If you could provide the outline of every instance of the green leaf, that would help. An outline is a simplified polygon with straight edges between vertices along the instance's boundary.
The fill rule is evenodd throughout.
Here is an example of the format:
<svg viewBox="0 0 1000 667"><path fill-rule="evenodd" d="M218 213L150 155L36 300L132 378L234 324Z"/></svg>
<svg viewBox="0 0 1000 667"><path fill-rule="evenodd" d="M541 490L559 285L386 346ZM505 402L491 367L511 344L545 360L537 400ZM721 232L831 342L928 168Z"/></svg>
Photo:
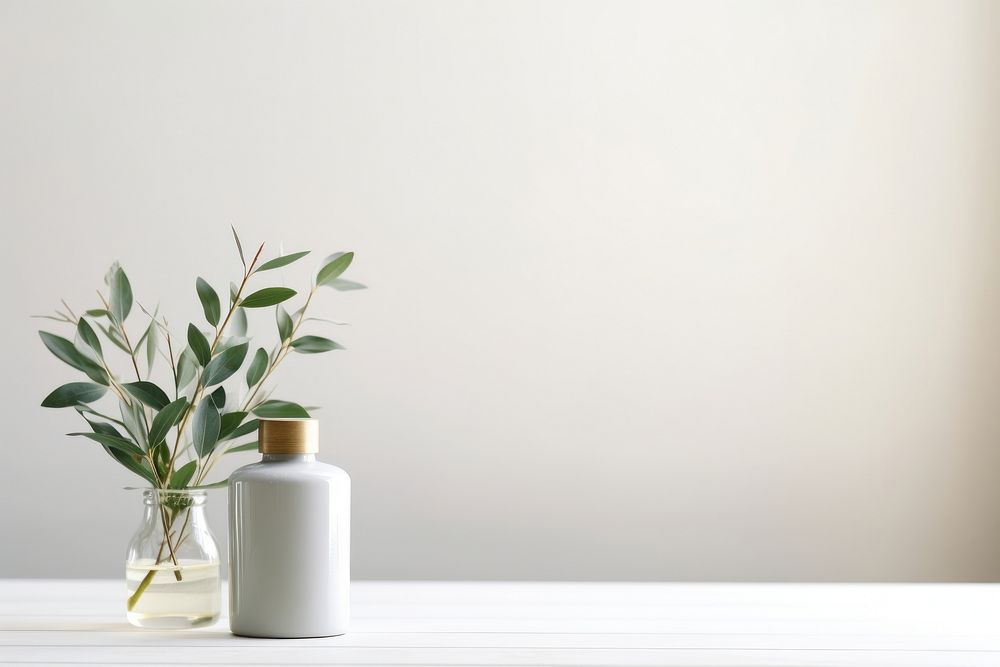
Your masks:
<svg viewBox="0 0 1000 667"><path fill-rule="evenodd" d="M224 450L224 454L241 452L246 451L257 451L259 448L257 440Z"/></svg>
<svg viewBox="0 0 1000 667"><path fill-rule="evenodd" d="M73 341L75 349L84 357L95 364L103 368L103 363L102 359L88 344L81 336L80 332L77 331Z"/></svg>
<svg viewBox="0 0 1000 667"><path fill-rule="evenodd" d="M149 442L156 444L164 441L169 431L180 419L188 405L186 398L180 398L170 403L158 412L153 419L150 429L149 436Z"/></svg>
<svg viewBox="0 0 1000 667"><path fill-rule="evenodd" d="M127 469L145 479L153 486L157 485L155 478L144 456L126 452L103 445L103 449L114 459ZM87 419L88 423L95 433L101 433L113 436L121 437L119 432L110 424L99 422L93 422Z"/></svg>
<svg viewBox="0 0 1000 667"><path fill-rule="evenodd" d="M77 403L89 403L97 400L103 396L107 390L106 386L85 382L76 382L63 385L51 392L41 403L42 407L54 408L75 407Z"/></svg>
<svg viewBox="0 0 1000 667"><path fill-rule="evenodd" d="M178 359L177 364L177 380L176 389L179 391L187 386L194 379L198 365L196 357L189 347L185 347Z"/></svg>
<svg viewBox="0 0 1000 667"><path fill-rule="evenodd" d="M292 402L277 400L269 400L262 403L252 410L255 415L262 418L309 418L309 413L300 405Z"/></svg>
<svg viewBox="0 0 1000 667"><path fill-rule="evenodd" d="M245 268L246 266L246 262L244 253L241 242L234 225L231 225L233 235L239 254L242 263Z"/></svg>
<svg viewBox="0 0 1000 667"><path fill-rule="evenodd" d="M106 446L123 452L141 457L145 456L144 452L132 442L121 436L116 436L105 433L87 433L78 432L66 434L70 436L83 436L100 443Z"/></svg>
<svg viewBox="0 0 1000 667"><path fill-rule="evenodd" d="M259 426L259 420L253 419L244 423L243 423L225 437L228 439L236 439L243 436L258 430Z"/></svg>
<svg viewBox="0 0 1000 667"><path fill-rule="evenodd" d="M188 487L189 489L196 490L207 490L220 488L224 488L228 486L228 478L223 480L222 480L208 484Z"/></svg>
<svg viewBox="0 0 1000 667"><path fill-rule="evenodd" d="M197 461L191 461L176 470L170 479L169 487L172 489L182 489L186 488L197 469Z"/></svg>
<svg viewBox="0 0 1000 667"><path fill-rule="evenodd" d="M223 351L232 347L248 342L250 339L246 337L234 336L222 336L216 346L215 354L218 354Z"/></svg>
<svg viewBox="0 0 1000 667"><path fill-rule="evenodd" d="M167 476L170 460L170 449L165 442L161 442L150 449L154 465L157 475L160 480L165 480Z"/></svg>
<svg viewBox="0 0 1000 667"><path fill-rule="evenodd" d="M226 393L224 387L220 386L213 392L210 395L217 409L221 410L225 407L226 401Z"/></svg>
<svg viewBox="0 0 1000 667"><path fill-rule="evenodd" d="M259 348L256 352L252 361L247 371L246 380L248 388L257 384L263 376L267 366L268 358L268 354L263 348Z"/></svg>
<svg viewBox="0 0 1000 667"><path fill-rule="evenodd" d="M318 286L323 285L327 285L342 274L350 265L353 260L354 252L347 252L345 253L338 253L326 259L329 261L320 270L317 275L316 282Z"/></svg>
<svg viewBox="0 0 1000 667"><path fill-rule="evenodd" d="M98 326L102 332L114 345L127 354L129 354L129 350L125 343L122 339L120 334L114 329L109 326L105 326L98 323Z"/></svg>
<svg viewBox="0 0 1000 667"><path fill-rule="evenodd" d="M157 410L161 410L167 406L170 402L168 395L154 383L147 381L138 381L130 383L126 383L122 385L129 393L144 404Z"/></svg>
<svg viewBox="0 0 1000 667"><path fill-rule="evenodd" d="M239 427L243 419L247 416L247 412L235 411L230 413L222 414L221 417L219 440L228 439L231 433Z"/></svg>
<svg viewBox="0 0 1000 667"><path fill-rule="evenodd" d="M196 283L196 288L198 296L203 308L204 314L209 323L216 327L219 323L221 311L220 301L218 295L208 282L198 276Z"/></svg>
<svg viewBox="0 0 1000 667"><path fill-rule="evenodd" d="M124 426L123 422L100 412L96 410L91 406L81 403L77 403L74 407L78 413L82 416L85 414L92 414L101 418L115 423ZM83 418L87 420L87 417Z"/></svg>
<svg viewBox="0 0 1000 667"><path fill-rule="evenodd" d="M255 273L274 269L282 267L292 263L310 253L307 251L302 251L278 257L268 261L259 266L255 271Z"/></svg>
<svg viewBox="0 0 1000 667"><path fill-rule="evenodd" d="M193 324L189 324L187 331L187 338L190 348L201 366L206 366L209 362L211 358L211 348L204 334Z"/></svg>
<svg viewBox="0 0 1000 667"><path fill-rule="evenodd" d="M146 431L146 424L143 406L139 401L132 401L131 405L119 401L119 408L125 427L129 434L139 447L145 451L149 449L148 434Z"/></svg>
<svg viewBox="0 0 1000 667"><path fill-rule="evenodd" d="M58 358L69 365L79 370L82 370L82 363L89 361L84 358L70 341L60 336L39 330L39 334L46 347Z"/></svg>
<svg viewBox="0 0 1000 667"><path fill-rule="evenodd" d="M212 359L206 367L203 376L203 385L206 387L223 382L236 372L242 364L248 351L248 343L243 343L225 350Z"/></svg>
<svg viewBox="0 0 1000 667"><path fill-rule="evenodd" d="M95 433L102 433L119 437L122 437L119 431L110 424L92 421L84 417Z"/></svg>
<svg viewBox="0 0 1000 667"><path fill-rule="evenodd" d="M151 485L156 486L156 480L144 456L137 455L102 445L103 449L114 459L127 469L148 481ZM107 423L90 421L84 417L94 432L117 437L121 437L120 433L114 427Z"/></svg>
<svg viewBox="0 0 1000 667"><path fill-rule="evenodd" d="M109 286L111 285L114 279L115 273L119 270L120 266L119 261L114 261L106 273L104 277L104 283Z"/></svg>
<svg viewBox="0 0 1000 667"><path fill-rule="evenodd" d="M101 309L90 309L85 311L87 316L96 317L106 317L110 316L109 310Z"/></svg>
<svg viewBox="0 0 1000 667"><path fill-rule="evenodd" d="M295 339L290 345L298 352L308 354L320 353L338 349L345 349L341 345L329 339L317 336L309 335Z"/></svg>
<svg viewBox="0 0 1000 667"><path fill-rule="evenodd" d="M158 483L145 460L137 457L127 455L119 451L105 447L106 450L124 466L149 482L152 487L157 487Z"/></svg>
<svg viewBox="0 0 1000 667"><path fill-rule="evenodd" d="M276 321L280 340L283 342L292 336L293 329L293 323L291 317L283 307L279 305L276 308Z"/></svg>
<svg viewBox="0 0 1000 667"><path fill-rule="evenodd" d="M40 331L39 334L46 347L58 358L72 367L83 372L94 381L107 386L109 382L106 372L97 364L80 353L71 341L48 332Z"/></svg>
<svg viewBox="0 0 1000 667"><path fill-rule="evenodd" d="M246 335L248 327L246 312L243 308L236 308L230 321L229 328L232 335L238 337L242 337Z"/></svg>
<svg viewBox="0 0 1000 667"><path fill-rule="evenodd" d="M218 440L221 422L219 413L210 397L205 397L199 404L193 415L191 434L195 449L199 456L203 458L212 452Z"/></svg>
<svg viewBox="0 0 1000 667"><path fill-rule="evenodd" d="M361 283L340 278L337 278L331 281L328 281L325 285L339 291L350 291L367 289L367 286Z"/></svg>
<svg viewBox="0 0 1000 667"><path fill-rule="evenodd" d="M155 322L151 321L144 335L146 343L147 371L147 378L151 373L155 361L158 344L158 327Z"/></svg>
<svg viewBox="0 0 1000 667"><path fill-rule="evenodd" d="M110 287L110 311L115 320L120 323L124 323L131 310L133 301L133 296L131 286L125 273L119 266L114 272L111 278Z"/></svg>
<svg viewBox="0 0 1000 667"><path fill-rule="evenodd" d="M147 326L147 328L136 342L134 348L137 352L140 348L142 348L147 338L148 333L149 329ZM140 308L142 307L140 303Z"/></svg>
<svg viewBox="0 0 1000 667"><path fill-rule="evenodd" d="M259 290L243 298L239 305L245 308L256 308L265 307L277 304L296 296L296 291L289 288L277 287L260 289Z"/></svg>
<svg viewBox="0 0 1000 667"><path fill-rule="evenodd" d="M102 346L96 333L87 321L81 317L78 322L77 327L77 335L100 359L103 355Z"/></svg>

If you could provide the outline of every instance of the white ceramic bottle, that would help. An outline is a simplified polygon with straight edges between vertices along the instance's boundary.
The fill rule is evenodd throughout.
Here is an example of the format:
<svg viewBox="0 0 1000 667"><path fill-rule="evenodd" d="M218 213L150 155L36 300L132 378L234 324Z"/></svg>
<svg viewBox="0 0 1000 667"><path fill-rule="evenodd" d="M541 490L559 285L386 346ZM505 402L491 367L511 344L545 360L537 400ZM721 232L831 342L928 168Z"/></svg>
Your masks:
<svg viewBox="0 0 1000 667"><path fill-rule="evenodd" d="M349 610L350 478L343 469L316 461L318 446L318 421L310 419L260 419L258 449L263 454L262 461L238 469L229 477L230 628L236 635L277 638L321 637L343 634L347 629Z"/></svg>

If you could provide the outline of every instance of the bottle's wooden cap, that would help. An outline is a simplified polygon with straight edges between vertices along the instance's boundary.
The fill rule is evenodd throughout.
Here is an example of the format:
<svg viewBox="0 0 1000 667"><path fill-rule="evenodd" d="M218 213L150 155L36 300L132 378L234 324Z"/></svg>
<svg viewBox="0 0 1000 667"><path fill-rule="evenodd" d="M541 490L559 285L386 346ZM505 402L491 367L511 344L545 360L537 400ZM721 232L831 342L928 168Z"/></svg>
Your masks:
<svg viewBox="0 0 1000 667"><path fill-rule="evenodd" d="M290 419L259 419L258 444L259 452L266 454L309 454L318 452L318 421L314 419Z"/></svg>

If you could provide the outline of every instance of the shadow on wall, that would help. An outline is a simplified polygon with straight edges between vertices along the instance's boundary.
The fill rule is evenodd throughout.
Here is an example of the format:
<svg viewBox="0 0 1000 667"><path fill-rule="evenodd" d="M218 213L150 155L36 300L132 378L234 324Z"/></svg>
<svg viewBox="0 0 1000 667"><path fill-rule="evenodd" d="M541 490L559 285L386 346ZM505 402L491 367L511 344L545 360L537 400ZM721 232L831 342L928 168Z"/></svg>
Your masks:
<svg viewBox="0 0 1000 667"><path fill-rule="evenodd" d="M1000 393L1000 121L1000 2L982 2L975 5L977 16L970 23L970 60L969 71L977 72L978 80L985 84L967 107L976 111L969 120L969 132L982 139L981 148L974 171L978 179L970 186L972 198L988 203L993 215L983 220L970 244L969 265L975 268L970 277L972 295L967 321L962 324L967 336L963 357L967 382L962 400L961 417L968 430L959 442L946 444L958 450L957 469L953 488L928 488L928 493L951 505L953 516L997 516L1000 511L1000 412L995 399ZM965 533L967 539L950 542L948 536L928 534L928 549L941 549L944 543L949 557L965 565L970 581L1000 581L1000 521L989 521Z"/></svg>

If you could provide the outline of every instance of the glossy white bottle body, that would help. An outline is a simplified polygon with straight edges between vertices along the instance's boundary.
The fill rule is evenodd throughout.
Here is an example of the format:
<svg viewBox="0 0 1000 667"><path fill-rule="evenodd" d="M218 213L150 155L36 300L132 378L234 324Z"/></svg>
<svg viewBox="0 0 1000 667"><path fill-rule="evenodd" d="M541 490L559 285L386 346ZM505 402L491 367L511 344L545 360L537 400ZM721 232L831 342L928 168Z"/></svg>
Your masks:
<svg viewBox="0 0 1000 667"><path fill-rule="evenodd" d="M314 454L265 455L260 462L240 468L230 476L229 489L230 623L232 632L237 635L278 638L317 637L339 635L347 631L349 615L350 554L350 478L343 469L316 461Z"/></svg>

